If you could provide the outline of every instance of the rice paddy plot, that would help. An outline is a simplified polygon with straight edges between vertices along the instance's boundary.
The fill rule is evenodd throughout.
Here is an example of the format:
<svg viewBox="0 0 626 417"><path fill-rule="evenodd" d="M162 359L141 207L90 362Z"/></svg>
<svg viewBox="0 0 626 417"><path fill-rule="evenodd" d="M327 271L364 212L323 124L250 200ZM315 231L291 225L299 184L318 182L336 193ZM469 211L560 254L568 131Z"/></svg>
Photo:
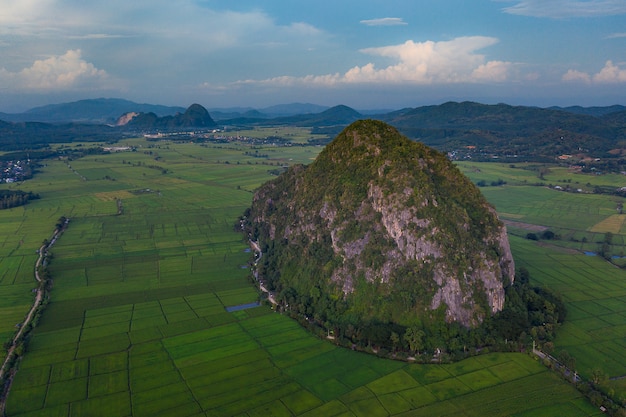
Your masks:
<svg viewBox="0 0 626 417"><path fill-rule="evenodd" d="M77 348L77 343L70 342L60 345L49 347L48 346L37 349L38 355L31 355L28 361L24 360L20 365L22 369L27 368L43 366L43 365L48 366L59 363L71 361L76 358Z"/></svg>
<svg viewBox="0 0 626 417"><path fill-rule="evenodd" d="M259 296L258 291L251 286L242 288L222 291L215 293L220 300L224 306L235 306L254 302L258 300Z"/></svg>
<svg viewBox="0 0 626 417"><path fill-rule="evenodd" d="M40 385L42 386L29 387L25 388L19 387L15 387L11 390L11 394L8 398L6 404L7 415L22 415L26 413L42 410L44 408L48 387L47 385ZM65 404L65 409L69 408L69 402Z"/></svg>
<svg viewBox="0 0 626 417"><path fill-rule="evenodd" d="M0 285L5 286L5 285L24 284L29 282L34 286L34 278L33 274L34 260L29 257L21 256L8 257L0 258L0 281ZM5 301L1 304L7 304Z"/></svg>
<svg viewBox="0 0 626 417"><path fill-rule="evenodd" d="M127 350L122 352L117 352L105 355L101 355L90 358L90 366L89 371L91 376L128 370L128 358L129 354Z"/></svg>
<svg viewBox="0 0 626 417"><path fill-rule="evenodd" d="M512 415L532 408L552 407L552 401L558 401L561 409L567 409L572 402L581 398L581 394L572 386L561 384L557 376L546 372L524 378L525 384L521 385L515 384L515 391L511 391L513 383L506 383L492 387L487 391L480 391L457 397L449 400L452 404L472 416L488 415L492 413L496 413L503 409L509 410ZM532 405L528 405L528 398L532 398Z"/></svg>
<svg viewBox="0 0 626 417"><path fill-rule="evenodd" d="M44 385L48 384L50 380L50 372L53 366L49 365L23 369L18 375L17 373L15 377L22 388L27 388Z"/></svg>
<svg viewBox="0 0 626 417"><path fill-rule="evenodd" d="M419 386L418 382L403 370L400 370L378 379L377 380L366 385L375 395L380 396L380 395L392 393L409 389Z"/></svg>
<svg viewBox="0 0 626 417"><path fill-rule="evenodd" d="M216 374L223 375L226 379L231 378L236 375L243 375L248 373L245 369L257 370L273 368L274 367L267 353L261 349L256 349L248 352L236 354L225 358L217 359L208 358L201 366L194 366L178 368L186 381L198 381L197 386L212 384L220 380L209 376Z"/></svg>
<svg viewBox="0 0 626 417"><path fill-rule="evenodd" d="M293 415L300 415L314 408L321 406L323 403L320 399L308 391L301 389L291 394L284 396L281 401L289 410Z"/></svg>
<svg viewBox="0 0 626 417"><path fill-rule="evenodd" d="M89 361L84 359L83 360L79 360L59 363L52 366L48 382L51 383L85 377L87 377L89 372Z"/></svg>
<svg viewBox="0 0 626 417"><path fill-rule="evenodd" d="M128 372L125 368L124 370L117 371L91 376L89 379L88 394L88 398L95 398L118 393L126 393L128 389Z"/></svg>

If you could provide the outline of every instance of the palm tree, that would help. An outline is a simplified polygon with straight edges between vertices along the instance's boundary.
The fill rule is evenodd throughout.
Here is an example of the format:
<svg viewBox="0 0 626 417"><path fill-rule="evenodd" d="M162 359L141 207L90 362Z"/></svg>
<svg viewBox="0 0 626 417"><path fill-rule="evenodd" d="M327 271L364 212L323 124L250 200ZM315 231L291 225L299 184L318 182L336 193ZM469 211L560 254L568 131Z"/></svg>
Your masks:
<svg viewBox="0 0 626 417"><path fill-rule="evenodd" d="M423 340L425 335L424 331L416 327L410 327L405 330L404 339L408 342L410 351L415 352L419 355L419 351L423 348Z"/></svg>

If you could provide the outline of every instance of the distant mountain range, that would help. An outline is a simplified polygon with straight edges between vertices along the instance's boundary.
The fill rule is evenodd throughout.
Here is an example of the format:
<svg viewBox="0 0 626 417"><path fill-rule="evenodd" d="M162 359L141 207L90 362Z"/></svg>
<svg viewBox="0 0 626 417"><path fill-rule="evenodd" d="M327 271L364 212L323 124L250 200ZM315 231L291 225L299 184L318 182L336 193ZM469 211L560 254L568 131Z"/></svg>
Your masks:
<svg viewBox="0 0 626 417"><path fill-rule="evenodd" d="M311 114L323 112L330 107L307 103L292 103L290 104L282 104L259 109L249 107L245 108L238 107L234 108L209 108L208 110L214 119L219 120L223 120L241 118L257 118L262 119L292 116L302 114Z"/></svg>
<svg viewBox="0 0 626 417"><path fill-rule="evenodd" d="M535 147L545 151L544 146L550 146L552 152L571 153L575 154L592 150L598 155L617 146L618 140L626 139L626 108L622 106L614 106L603 111L597 108L593 111L600 116L589 115L577 108L572 111L565 109L541 108L500 104L488 105L471 102L449 102L440 105L406 109L382 115L380 119L396 127L409 137L431 145L448 149L466 146L477 146L486 151L494 147L501 148L504 142L512 155L533 153Z"/></svg>
<svg viewBox="0 0 626 417"><path fill-rule="evenodd" d="M133 112L140 113L154 113L157 117L173 116L179 113L185 113L185 107L145 104L140 104L129 100L114 98L99 98L97 99L89 99L66 103L54 104L36 107L21 113L0 113L0 120L11 122L30 122L63 123L76 122L81 123L114 124L122 114ZM326 106L322 106L308 103L292 103L272 106L260 109L255 109L251 107L212 108L207 109L215 120L223 120L239 118L253 118L264 119L293 116L300 114L310 114L319 113L330 108Z"/></svg>
<svg viewBox="0 0 626 417"><path fill-rule="evenodd" d="M579 158L586 156L620 162L608 168L613 171L626 169L626 106L545 108L501 104L489 105L472 102L450 102L438 105L409 108L376 114L367 114L343 105L327 108L310 104L297 103L258 110L251 108L235 108L209 111L199 104L192 105L188 109L135 103L118 99L97 99L39 107L17 115L0 114L0 149L38 148L52 142L67 142L79 137L86 141L115 140L132 134L186 129L191 127L206 128L224 127L235 128L248 128L258 126L298 126L311 128L311 133L328 135L328 142L350 124L359 119L376 119L396 127L403 135L443 151L463 153L464 157L518 161L524 160L551 161L560 156L574 155Z"/></svg>
<svg viewBox="0 0 626 417"><path fill-rule="evenodd" d="M613 106L597 107L598 106L592 107L570 106L571 107L551 107L548 109L561 110L566 111L571 113L580 114L584 114L594 116L601 116L626 110L626 107L621 105L611 105Z"/></svg>
<svg viewBox="0 0 626 417"><path fill-rule="evenodd" d="M218 126L204 107L198 104L193 104L182 113L179 112L172 116L168 115L160 117L153 112L147 113L140 113L134 112L126 113L117 120L116 126L124 129L142 131L173 131L190 128L213 128Z"/></svg>
<svg viewBox="0 0 626 417"><path fill-rule="evenodd" d="M22 113L12 114L0 113L0 120L12 122L34 122L57 123L67 123L71 122L82 123L111 124L123 114L128 112L153 113L160 117L186 111L184 107L172 107L148 104L141 104L122 99L112 98L100 98L98 99L90 99L67 103L47 105L33 108Z"/></svg>
<svg viewBox="0 0 626 417"><path fill-rule="evenodd" d="M0 113L0 120L10 122L79 123L114 124L122 114L133 112L140 113L153 113L159 117L172 116L186 111L185 107L148 104L142 104L120 98L98 98L36 107L21 113ZM355 110L343 105L332 107L324 106L308 103L289 103L262 108L244 107L232 107L228 108L210 107L206 109L215 121L240 122L247 123L262 122L273 119L280 124L300 124L304 123L308 125L312 122L316 125L320 123L328 125L326 117L338 118L339 124L348 124L355 120L354 117L361 118L366 116L393 115L403 114L416 109L388 110ZM626 110L626 106L617 105L602 107L583 107L579 106L561 107L550 107L544 110L555 110L569 113L599 117ZM424 106L419 109L436 108L440 106ZM489 107L494 108L503 106L514 107L497 104ZM343 117L337 114L343 112Z"/></svg>
<svg viewBox="0 0 626 417"><path fill-rule="evenodd" d="M10 122L81 123L114 124L122 114L133 112L140 113L154 113L157 117L172 116L186 111L185 107L147 104L142 104L119 98L97 98L66 103L54 104L36 107L21 113L0 113L0 120ZM307 103L290 103L256 109L251 107L234 107L228 108L210 107L206 109L215 121L243 119L262 120L305 115L320 114L331 107ZM363 110L361 114L375 114L386 113L392 110Z"/></svg>

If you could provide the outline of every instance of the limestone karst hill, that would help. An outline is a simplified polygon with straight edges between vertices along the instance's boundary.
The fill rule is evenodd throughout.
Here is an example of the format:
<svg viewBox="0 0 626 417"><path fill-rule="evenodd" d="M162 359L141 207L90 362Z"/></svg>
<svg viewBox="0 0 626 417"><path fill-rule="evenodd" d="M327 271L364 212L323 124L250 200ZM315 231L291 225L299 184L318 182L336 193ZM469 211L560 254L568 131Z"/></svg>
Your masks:
<svg viewBox="0 0 626 417"><path fill-rule="evenodd" d="M255 194L251 208L245 214L246 232L260 244L263 254L259 267L260 277L286 308L295 310L320 323L355 323L372 322L395 323L406 326L428 319L459 323L468 327L476 326L486 317L503 309L504 287L514 281L514 265L504 226L479 191L442 153L402 136L395 128L379 121L361 120L350 125L331 142L310 166L293 166L284 174L262 186Z"/></svg>
<svg viewBox="0 0 626 417"><path fill-rule="evenodd" d="M218 126L204 107L198 104L193 104L183 113L177 113L176 115L159 117L154 113L135 113L137 112L126 113L119 118L116 124L118 126L124 126L128 128L141 129L146 129L177 130L183 128L210 128Z"/></svg>

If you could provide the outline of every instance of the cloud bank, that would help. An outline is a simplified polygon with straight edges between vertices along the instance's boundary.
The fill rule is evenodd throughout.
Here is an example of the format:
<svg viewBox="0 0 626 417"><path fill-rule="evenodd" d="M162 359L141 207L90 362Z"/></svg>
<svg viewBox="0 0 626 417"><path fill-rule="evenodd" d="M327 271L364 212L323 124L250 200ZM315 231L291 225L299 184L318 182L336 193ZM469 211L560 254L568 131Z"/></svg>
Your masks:
<svg viewBox="0 0 626 417"><path fill-rule="evenodd" d="M427 85L492 82L503 82L509 78L513 63L501 61L487 61L484 55L476 52L498 42L497 38L479 36L461 37L448 41L436 41L415 42L409 39L404 44L362 49L363 53L392 60L395 63L379 69L374 63L354 67L342 74L310 75L303 77L282 76L259 81L251 80L242 81L239 83L254 84L270 84L287 86L302 85L334 86L340 84L364 84L368 83L391 84L409 83L419 85Z"/></svg>
<svg viewBox="0 0 626 417"><path fill-rule="evenodd" d="M590 74L588 73L570 69L563 75L562 80L568 82L580 82L588 84L609 84L626 83L626 68L622 68L618 65L616 65L610 60L606 62L604 67L596 74Z"/></svg>

